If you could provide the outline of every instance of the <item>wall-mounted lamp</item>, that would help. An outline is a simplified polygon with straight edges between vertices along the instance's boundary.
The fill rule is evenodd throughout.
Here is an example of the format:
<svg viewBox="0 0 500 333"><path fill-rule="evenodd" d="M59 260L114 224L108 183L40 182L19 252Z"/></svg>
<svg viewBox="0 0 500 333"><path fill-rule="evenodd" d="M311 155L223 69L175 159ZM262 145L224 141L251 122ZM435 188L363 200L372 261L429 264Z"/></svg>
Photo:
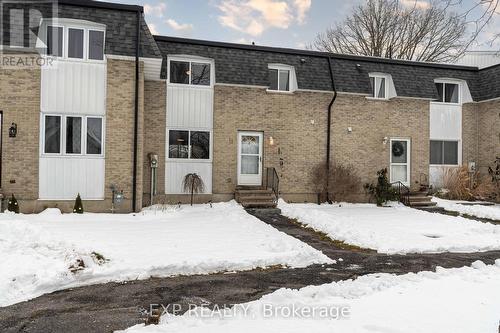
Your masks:
<svg viewBox="0 0 500 333"><path fill-rule="evenodd" d="M10 128L9 129L9 137L14 138L17 136L17 125L16 123L12 123Z"/></svg>
<svg viewBox="0 0 500 333"><path fill-rule="evenodd" d="M388 139L388 137L384 137L382 141L382 142L384 146L387 145Z"/></svg>
<svg viewBox="0 0 500 333"><path fill-rule="evenodd" d="M361 71L362 67L361 64L357 63L359 64L356 64L356 69L359 71Z"/></svg>
<svg viewBox="0 0 500 333"><path fill-rule="evenodd" d="M301 64L302 64L306 63L306 59L305 58L301 58L300 60Z"/></svg>
<svg viewBox="0 0 500 333"><path fill-rule="evenodd" d="M274 144L274 139L271 135L269 138L269 145L273 146Z"/></svg>
<svg viewBox="0 0 500 333"><path fill-rule="evenodd" d="M349 134L352 133L353 130L352 127L347 127L347 131Z"/></svg>

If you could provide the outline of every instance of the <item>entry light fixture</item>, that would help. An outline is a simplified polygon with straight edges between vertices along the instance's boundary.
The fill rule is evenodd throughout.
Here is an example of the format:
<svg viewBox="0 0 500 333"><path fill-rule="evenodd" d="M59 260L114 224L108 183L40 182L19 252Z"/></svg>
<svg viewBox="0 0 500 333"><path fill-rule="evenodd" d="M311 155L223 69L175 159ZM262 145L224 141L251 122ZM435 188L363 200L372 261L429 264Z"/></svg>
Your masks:
<svg viewBox="0 0 500 333"><path fill-rule="evenodd" d="M271 135L269 138L269 145L273 146L274 144L274 139Z"/></svg>
<svg viewBox="0 0 500 333"><path fill-rule="evenodd" d="M17 136L17 125L16 123L12 123L10 128L9 129L9 137L14 138Z"/></svg>
<svg viewBox="0 0 500 333"><path fill-rule="evenodd" d="M387 145L388 139L388 137L384 137L382 141L382 142L384 146Z"/></svg>

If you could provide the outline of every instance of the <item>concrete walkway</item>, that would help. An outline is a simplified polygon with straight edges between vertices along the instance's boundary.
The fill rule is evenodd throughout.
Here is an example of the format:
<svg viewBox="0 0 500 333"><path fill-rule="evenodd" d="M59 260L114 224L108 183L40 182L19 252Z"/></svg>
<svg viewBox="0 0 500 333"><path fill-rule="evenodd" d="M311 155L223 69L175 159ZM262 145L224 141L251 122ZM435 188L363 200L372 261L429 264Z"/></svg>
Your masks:
<svg viewBox="0 0 500 333"><path fill-rule="evenodd" d="M449 253L430 255L383 255L370 251L341 248L319 234L308 230L280 215L261 215L253 213L260 219L278 229L311 245L333 259L344 259L333 265L316 265L301 269L282 269L258 270L228 274L223 273L211 275L159 278L123 283L111 283L64 290L45 295L30 301L17 304L0 309L0 332L110 332L143 322L143 309L149 309L150 304L181 304L185 310L189 304L199 304L207 302L211 304L226 305L251 301L282 287L299 288L309 285L316 285L353 278L370 273L381 272L400 274L425 270L433 270L437 265L448 268L469 265L477 259L490 264L500 257L500 251L468 254Z"/></svg>

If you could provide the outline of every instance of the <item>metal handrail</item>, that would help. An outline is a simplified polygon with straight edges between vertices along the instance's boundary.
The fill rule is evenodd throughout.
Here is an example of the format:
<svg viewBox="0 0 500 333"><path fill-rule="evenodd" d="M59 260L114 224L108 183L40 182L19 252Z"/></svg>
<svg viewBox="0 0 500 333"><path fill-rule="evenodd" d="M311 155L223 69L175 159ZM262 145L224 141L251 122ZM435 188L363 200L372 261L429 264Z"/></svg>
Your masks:
<svg viewBox="0 0 500 333"><path fill-rule="evenodd" d="M407 206L409 206L410 202L410 189L400 181L395 182L391 183L391 186L395 187L397 191L398 195L398 198L400 202Z"/></svg>
<svg viewBox="0 0 500 333"><path fill-rule="evenodd" d="M277 172L275 168L273 167L268 167L266 170L266 187L267 189L271 189L274 195L274 199L275 203L277 203L279 195L279 177Z"/></svg>

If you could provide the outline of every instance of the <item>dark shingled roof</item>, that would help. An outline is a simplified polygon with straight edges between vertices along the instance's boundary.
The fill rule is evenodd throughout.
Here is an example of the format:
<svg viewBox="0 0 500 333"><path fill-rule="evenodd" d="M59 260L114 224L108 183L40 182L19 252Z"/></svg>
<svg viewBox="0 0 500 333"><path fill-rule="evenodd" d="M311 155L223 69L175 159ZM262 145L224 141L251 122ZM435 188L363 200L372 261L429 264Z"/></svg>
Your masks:
<svg viewBox="0 0 500 333"><path fill-rule="evenodd" d="M398 96L432 99L437 99L437 91L433 80L439 78L461 79L467 81L473 100L478 101L500 97L500 66L481 70L475 67L398 60L370 57L335 54L322 52L237 44L158 36L154 37L165 59L169 55L195 55L215 59L217 83L269 86L268 69L268 63L281 63L291 65L295 67L299 89L306 89L331 91L332 87L329 72L327 56L331 58L335 83L337 91L342 92L370 94L372 90L369 79L368 73L373 72L391 73ZM167 78L166 61L164 61L162 74L162 78Z"/></svg>
<svg viewBox="0 0 500 333"><path fill-rule="evenodd" d="M32 3L7 3L2 5L16 8L35 8L39 10L44 18L54 18L52 17L86 20L106 25L106 34L105 53L108 54L128 56L135 56L135 41L137 21L137 12L141 12L141 44L140 57L158 58L163 57L150 32L144 19L142 7L86 0L60 0L56 7L58 11L57 16L52 13L52 7L48 2ZM4 27L3 41L8 45L10 36L9 27ZM8 11L4 9L4 15L8 15ZM9 20L4 20L4 24L9 24Z"/></svg>

